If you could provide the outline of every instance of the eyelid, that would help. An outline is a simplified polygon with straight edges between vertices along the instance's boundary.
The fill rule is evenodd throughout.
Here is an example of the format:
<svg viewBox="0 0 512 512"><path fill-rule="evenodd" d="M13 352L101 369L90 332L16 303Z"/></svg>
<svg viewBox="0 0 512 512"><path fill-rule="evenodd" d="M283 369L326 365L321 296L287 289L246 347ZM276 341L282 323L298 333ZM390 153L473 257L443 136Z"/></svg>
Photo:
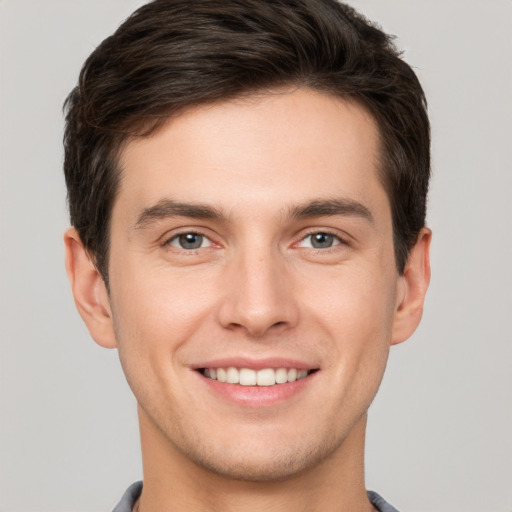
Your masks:
<svg viewBox="0 0 512 512"><path fill-rule="evenodd" d="M209 246L200 248L202 249L214 246L221 247L222 244L215 241L215 237L211 234L210 230L194 226L187 226L168 231L160 237L160 243L163 247L172 245L170 242L185 234L194 234L201 235L209 241ZM308 237L320 233L335 237L338 243L328 248L322 249L312 248L316 250L325 252L338 246L339 245L350 245L351 235L334 228L329 228L315 227L304 230L297 236L298 240L291 245L295 248ZM173 246L171 246L179 250L190 252L194 249L188 250Z"/></svg>
<svg viewBox="0 0 512 512"><path fill-rule="evenodd" d="M209 247L214 245L210 238L200 233L194 232L186 232L184 233L175 235L168 240L167 244L179 250L183 250L188 252L195 251ZM201 247L189 248L181 247L179 244L180 238L184 235L188 235L191 234L201 237ZM204 245L205 241L208 244ZM178 242L175 245L174 242Z"/></svg>
<svg viewBox="0 0 512 512"><path fill-rule="evenodd" d="M313 235L318 234L323 234L327 235L332 236L337 239L339 243L336 244L331 247L323 249L317 248L312 248L319 251L327 251L336 247L340 245L349 245L349 240L350 236L347 234L341 233L337 230L329 228L310 228L300 235L299 241L295 243L294 246L297 246L307 238Z"/></svg>
<svg viewBox="0 0 512 512"><path fill-rule="evenodd" d="M189 252L195 250L193 249L189 250L171 245L172 241L183 235L189 234L193 234L200 235L209 241L209 245L206 247L201 247L200 249L219 245L213 240L212 236L206 233L206 230L196 227L193 226L189 227L178 228L174 230L169 231L160 237L160 242L163 247L170 246L178 250Z"/></svg>

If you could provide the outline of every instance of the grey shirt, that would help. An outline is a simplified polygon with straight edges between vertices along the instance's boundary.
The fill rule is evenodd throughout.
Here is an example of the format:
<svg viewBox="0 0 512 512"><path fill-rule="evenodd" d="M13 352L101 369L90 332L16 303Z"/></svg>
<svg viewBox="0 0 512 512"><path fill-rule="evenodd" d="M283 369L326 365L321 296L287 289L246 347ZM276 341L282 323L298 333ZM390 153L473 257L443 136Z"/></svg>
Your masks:
<svg viewBox="0 0 512 512"><path fill-rule="evenodd" d="M143 485L141 480L131 485L126 491L121 499L121 500L113 510L113 512L131 512L136 501L141 494ZM368 491L368 496L373 506L380 512L399 512L395 508L388 503L379 495L373 491Z"/></svg>

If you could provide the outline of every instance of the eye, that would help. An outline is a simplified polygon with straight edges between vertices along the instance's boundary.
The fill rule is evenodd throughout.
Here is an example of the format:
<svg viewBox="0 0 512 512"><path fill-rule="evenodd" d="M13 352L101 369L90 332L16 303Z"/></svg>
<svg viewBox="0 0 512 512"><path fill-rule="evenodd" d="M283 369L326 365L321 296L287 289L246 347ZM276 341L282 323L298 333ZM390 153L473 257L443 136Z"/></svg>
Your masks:
<svg viewBox="0 0 512 512"><path fill-rule="evenodd" d="M189 250L194 250L211 246L212 242L205 236L199 233L187 232L175 236L168 241L168 244L172 246L180 249Z"/></svg>
<svg viewBox="0 0 512 512"><path fill-rule="evenodd" d="M316 249L327 249L337 245L341 245L342 241L338 236L328 233L324 232L315 232L317 233L312 233L303 238L300 243L300 246L305 247L310 247Z"/></svg>

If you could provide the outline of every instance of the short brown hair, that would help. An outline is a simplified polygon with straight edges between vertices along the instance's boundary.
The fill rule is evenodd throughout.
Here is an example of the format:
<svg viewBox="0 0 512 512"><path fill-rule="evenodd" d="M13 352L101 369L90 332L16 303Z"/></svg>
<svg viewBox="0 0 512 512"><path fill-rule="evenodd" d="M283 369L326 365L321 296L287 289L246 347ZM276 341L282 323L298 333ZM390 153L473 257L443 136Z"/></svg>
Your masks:
<svg viewBox="0 0 512 512"><path fill-rule="evenodd" d="M65 155L64 166L71 220L108 286L109 222L119 180L118 156L123 143L133 137L149 136L173 114L192 106L286 86L303 86L359 102L373 115L379 127L382 150L380 176L391 203L396 264L399 273L403 273L408 254L425 222L426 200L430 170L430 133L424 93L414 72L402 59L391 38L347 5L331 0L156 0L135 11L113 35L104 40L89 57L82 68L78 84L66 99Z"/></svg>

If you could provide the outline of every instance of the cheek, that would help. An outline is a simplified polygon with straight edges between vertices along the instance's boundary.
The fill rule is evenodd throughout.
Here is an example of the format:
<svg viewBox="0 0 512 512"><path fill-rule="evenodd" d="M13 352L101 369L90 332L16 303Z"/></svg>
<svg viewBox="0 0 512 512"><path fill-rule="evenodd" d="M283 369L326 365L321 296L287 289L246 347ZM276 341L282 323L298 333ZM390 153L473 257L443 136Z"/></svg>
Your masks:
<svg viewBox="0 0 512 512"><path fill-rule="evenodd" d="M317 321L329 329L341 345L356 343L362 346L390 339L396 298L396 280L387 270L387 274L378 270L374 272L354 271L346 271L333 274L322 289L310 286L306 292L308 308Z"/></svg>
<svg viewBox="0 0 512 512"><path fill-rule="evenodd" d="M332 374L343 389L350 389L349 397L365 402L371 400L382 378L388 356L391 339L395 301L395 279L388 271L388 275L381 273L345 272L342 278L333 280L328 292L309 294L310 316L317 325L321 325L326 337L329 341L330 362Z"/></svg>
<svg viewBox="0 0 512 512"><path fill-rule="evenodd" d="M185 330L194 325L209 303L213 292L212 287L207 284L211 282L198 272L189 271L185 272L177 272L161 266L156 266L152 268L144 268L143 264L133 263L130 268L126 266L125 271L117 280L112 282L112 293L117 315L122 319L123 326L130 326L131 334L158 333L162 331L168 336L172 333L177 333L181 330Z"/></svg>
<svg viewBox="0 0 512 512"><path fill-rule="evenodd" d="M169 273L154 270L134 272L128 269L124 274L132 279L111 279L112 311L120 359L128 379L143 376L144 380L161 375L173 376L168 370L170 365L179 368L180 349L193 335L200 325L204 324L207 313L210 309L212 291L205 287L200 281L180 278Z"/></svg>

